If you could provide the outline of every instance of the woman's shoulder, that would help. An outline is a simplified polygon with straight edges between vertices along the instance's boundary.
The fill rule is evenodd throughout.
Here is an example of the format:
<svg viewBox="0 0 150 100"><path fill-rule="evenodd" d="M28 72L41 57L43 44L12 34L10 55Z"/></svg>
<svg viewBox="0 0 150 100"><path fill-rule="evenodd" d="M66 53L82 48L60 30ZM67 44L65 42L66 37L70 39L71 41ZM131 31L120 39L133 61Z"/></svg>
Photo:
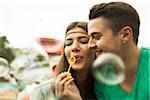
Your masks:
<svg viewBox="0 0 150 100"><path fill-rule="evenodd" d="M30 100L49 100L47 99L55 100L55 96L53 90L54 92L53 87L54 86L52 86L55 79L56 78L52 78L52 79L46 81L38 85L32 92L30 96Z"/></svg>
<svg viewBox="0 0 150 100"><path fill-rule="evenodd" d="M39 84L36 88L39 89L44 89L49 87L49 89L52 85L55 79L56 78L52 78L50 79L45 81Z"/></svg>

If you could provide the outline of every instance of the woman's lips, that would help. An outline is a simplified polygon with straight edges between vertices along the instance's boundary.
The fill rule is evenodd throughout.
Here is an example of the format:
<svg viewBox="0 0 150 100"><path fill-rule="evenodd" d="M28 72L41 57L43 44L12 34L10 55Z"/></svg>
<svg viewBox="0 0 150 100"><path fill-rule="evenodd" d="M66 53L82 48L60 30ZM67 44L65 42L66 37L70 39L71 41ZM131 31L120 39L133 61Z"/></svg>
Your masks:
<svg viewBox="0 0 150 100"><path fill-rule="evenodd" d="M82 56L75 56L76 58L76 63L77 63L81 62L84 57Z"/></svg>

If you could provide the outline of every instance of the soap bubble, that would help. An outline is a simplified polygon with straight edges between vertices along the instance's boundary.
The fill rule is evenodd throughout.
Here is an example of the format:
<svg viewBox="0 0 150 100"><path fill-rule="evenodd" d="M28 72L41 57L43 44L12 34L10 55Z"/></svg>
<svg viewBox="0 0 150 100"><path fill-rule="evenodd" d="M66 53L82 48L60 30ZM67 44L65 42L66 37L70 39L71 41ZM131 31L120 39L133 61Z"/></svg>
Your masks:
<svg viewBox="0 0 150 100"><path fill-rule="evenodd" d="M101 54L94 62L93 65L92 69L93 67L93 74L95 78L96 79L100 82L101 82L108 85L116 85L124 81L125 77L125 66L121 58L115 54L111 53L105 53Z"/></svg>

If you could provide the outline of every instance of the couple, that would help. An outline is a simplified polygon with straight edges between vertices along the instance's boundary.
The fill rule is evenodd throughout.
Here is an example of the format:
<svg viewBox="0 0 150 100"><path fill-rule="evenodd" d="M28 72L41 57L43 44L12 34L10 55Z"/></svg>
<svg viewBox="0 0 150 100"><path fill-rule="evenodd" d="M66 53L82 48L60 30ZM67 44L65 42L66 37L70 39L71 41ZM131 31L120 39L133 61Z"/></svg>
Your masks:
<svg viewBox="0 0 150 100"><path fill-rule="evenodd" d="M144 48L139 49L137 46L139 33L140 20L138 14L134 8L130 5L126 3L122 2L111 2L109 3L103 3L94 5L90 10L89 19L89 23L83 22L74 22L69 25L66 30L64 48L64 52L61 59L59 64L54 68L54 70L57 76L53 79L50 79L49 81L42 84L38 87L33 92L30 97L31 100L58 100L56 99L65 100L124 100L149 100L149 87L150 53L150 49ZM124 62L126 67L125 74L126 79L120 84L111 86L101 83L94 79L91 70L91 65L95 58L99 56L104 52L110 52L118 55L122 58ZM76 58L76 62L72 66L71 72L71 76L68 76L67 70L69 66L69 62L72 52Z"/></svg>

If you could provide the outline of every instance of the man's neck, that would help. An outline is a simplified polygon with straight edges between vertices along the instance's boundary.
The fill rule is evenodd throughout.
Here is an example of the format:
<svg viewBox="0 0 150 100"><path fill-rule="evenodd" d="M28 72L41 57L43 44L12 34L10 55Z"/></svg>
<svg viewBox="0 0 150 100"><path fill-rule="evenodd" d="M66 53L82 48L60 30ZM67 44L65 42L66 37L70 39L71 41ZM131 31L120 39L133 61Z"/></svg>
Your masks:
<svg viewBox="0 0 150 100"><path fill-rule="evenodd" d="M130 46L132 47L128 47L128 49L124 52L123 59L123 60L125 64L125 81L124 82L120 84L123 89L127 92L131 92L132 91L132 87L134 82L134 78L137 70L139 57L140 53L140 49L139 51L138 47L134 46Z"/></svg>

